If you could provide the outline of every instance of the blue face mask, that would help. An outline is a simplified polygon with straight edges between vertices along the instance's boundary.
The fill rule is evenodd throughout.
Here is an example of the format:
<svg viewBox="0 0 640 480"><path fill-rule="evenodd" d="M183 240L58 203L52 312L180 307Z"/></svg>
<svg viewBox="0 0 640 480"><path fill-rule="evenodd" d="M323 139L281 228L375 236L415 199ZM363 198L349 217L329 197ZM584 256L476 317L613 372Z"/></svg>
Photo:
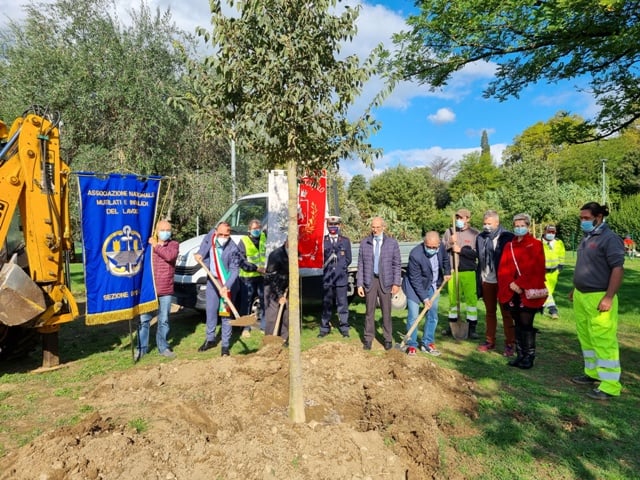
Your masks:
<svg viewBox="0 0 640 480"><path fill-rule="evenodd" d="M329 226L328 229L329 234L332 235L338 235L339 233L339 227L335 226Z"/></svg>
<svg viewBox="0 0 640 480"><path fill-rule="evenodd" d="M583 232L588 233L592 232L595 228L595 220L586 220L581 222L580 226L583 231Z"/></svg>
<svg viewBox="0 0 640 480"><path fill-rule="evenodd" d="M383 235L381 232L380 234L374 235L373 236L374 239L381 240L383 239Z"/></svg>
<svg viewBox="0 0 640 480"><path fill-rule="evenodd" d="M464 227L464 221L460 219L456 219L455 222L455 224L456 228L461 229Z"/></svg>
<svg viewBox="0 0 640 480"><path fill-rule="evenodd" d="M525 227L514 227L513 231L516 236L524 236L528 231L528 227L524 226Z"/></svg>
<svg viewBox="0 0 640 480"><path fill-rule="evenodd" d="M425 247L425 252L428 257L432 257L433 256L437 253L438 249L434 249Z"/></svg>
<svg viewBox="0 0 640 480"><path fill-rule="evenodd" d="M547 241L551 241L555 239L555 234L548 233L544 235L544 236Z"/></svg>
<svg viewBox="0 0 640 480"><path fill-rule="evenodd" d="M259 229L254 229L250 232L252 236L256 238L260 237L261 233L261 230Z"/></svg>
<svg viewBox="0 0 640 480"><path fill-rule="evenodd" d="M169 231L159 231L158 233L158 237L160 241L168 241L171 237L171 232Z"/></svg>

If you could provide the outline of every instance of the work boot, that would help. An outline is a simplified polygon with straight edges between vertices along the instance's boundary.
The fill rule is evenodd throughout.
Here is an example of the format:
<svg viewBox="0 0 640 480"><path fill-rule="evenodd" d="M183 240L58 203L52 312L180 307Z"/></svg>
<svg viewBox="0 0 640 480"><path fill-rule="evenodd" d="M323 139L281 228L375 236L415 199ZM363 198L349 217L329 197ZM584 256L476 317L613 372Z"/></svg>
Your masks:
<svg viewBox="0 0 640 480"><path fill-rule="evenodd" d="M480 337L479 336L476 331L477 323L477 321L468 321L469 327L468 334L468 338L473 339L477 339Z"/></svg>
<svg viewBox="0 0 640 480"><path fill-rule="evenodd" d="M516 358L515 358L508 362L508 366L519 367L524 357L523 350L523 344L522 333L520 329L516 328L515 334L516 340L515 344L516 352Z"/></svg>
<svg viewBox="0 0 640 480"><path fill-rule="evenodd" d="M531 330L527 330L522 332L522 342L523 358L517 366L522 369L529 369L533 367L534 361L536 354L536 345L535 338L537 330L533 329Z"/></svg>

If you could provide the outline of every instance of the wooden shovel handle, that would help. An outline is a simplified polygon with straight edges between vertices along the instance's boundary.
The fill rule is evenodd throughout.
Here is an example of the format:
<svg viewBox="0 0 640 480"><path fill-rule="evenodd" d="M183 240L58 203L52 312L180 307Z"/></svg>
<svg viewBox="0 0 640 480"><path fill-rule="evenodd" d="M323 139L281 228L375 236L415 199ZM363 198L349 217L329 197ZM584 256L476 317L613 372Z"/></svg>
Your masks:
<svg viewBox="0 0 640 480"><path fill-rule="evenodd" d="M236 318L239 318L240 316L236 308L233 304L230 299L225 296L221 292L223 287L219 280L215 277L207 266L200 259L196 257L196 261L201 265L206 272L209 278L211 279L219 293L220 296L223 300L229 307Z"/></svg>
<svg viewBox="0 0 640 480"><path fill-rule="evenodd" d="M277 336L282 316L282 315L286 302L279 305L278 311L275 324L273 333L272 334L273 336ZM288 289L285 289L283 296L287 296Z"/></svg>
<svg viewBox="0 0 640 480"><path fill-rule="evenodd" d="M425 305L419 315L415 320L413 324L410 329L405 336L403 342L408 340L411 336L415 330L422 319L426 314L430 308ZM431 303L437 298L447 281L443 281L443 282L433 294L429 299L429 303Z"/></svg>

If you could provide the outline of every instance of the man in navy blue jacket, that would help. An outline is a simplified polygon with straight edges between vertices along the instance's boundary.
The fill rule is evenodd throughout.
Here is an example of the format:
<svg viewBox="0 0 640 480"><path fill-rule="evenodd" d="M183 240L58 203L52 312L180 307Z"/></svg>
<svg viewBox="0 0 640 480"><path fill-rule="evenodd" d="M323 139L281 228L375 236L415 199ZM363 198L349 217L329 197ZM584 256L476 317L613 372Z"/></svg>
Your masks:
<svg viewBox="0 0 640 480"><path fill-rule="evenodd" d="M370 350L375 336L375 310L377 301L379 301L382 313L384 340L384 348L389 351L392 347L391 297L400 291L401 279L401 259L398 241L383 233L387 225L381 217L374 217L371 223L371 234L362 240L359 247L357 278L357 292L360 297L364 297L366 305L364 339L363 346L364 350Z"/></svg>
<svg viewBox="0 0 640 480"><path fill-rule="evenodd" d="M343 337L349 337L348 306L348 267L352 260L351 244L349 238L340 233L341 219L337 216L328 216L327 222L328 235L324 236L323 296L323 307L320 330L318 337L322 338L330 333L331 327L330 321L334 304L335 303L338 316L339 328Z"/></svg>
<svg viewBox="0 0 640 480"><path fill-rule="evenodd" d="M198 252L193 255L198 260L207 264L212 273L218 280L222 287L220 293L209 278L206 287L206 337L204 343L197 349L201 352L214 348L218 342L216 338L216 329L221 312L227 314L222 317L221 331L222 335L221 356L229 356L229 346L232 330L230 323L230 314L222 311L225 303L221 301L221 295L231 299L235 298L239 289L238 282L240 258L237 245L230 239L231 233L230 225L226 222L220 222L215 229L211 230L204 238Z"/></svg>
<svg viewBox="0 0 640 480"><path fill-rule="evenodd" d="M403 289L407 298L408 313L407 322L407 332L418 318L420 302L429 308L424 326L420 350L435 356L441 355L435 346L435 333L438 321L438 304L439 297L430 300L436 290L444 281L448 281L451 276L451 268L448 254L440 239L439 233L435 231L430 231L424 236L424 241L412 249L410 253L406 274L403 281ZM415 355L418 345L416 328L407 342L408 348L406 352L410 355Z"/></svg>

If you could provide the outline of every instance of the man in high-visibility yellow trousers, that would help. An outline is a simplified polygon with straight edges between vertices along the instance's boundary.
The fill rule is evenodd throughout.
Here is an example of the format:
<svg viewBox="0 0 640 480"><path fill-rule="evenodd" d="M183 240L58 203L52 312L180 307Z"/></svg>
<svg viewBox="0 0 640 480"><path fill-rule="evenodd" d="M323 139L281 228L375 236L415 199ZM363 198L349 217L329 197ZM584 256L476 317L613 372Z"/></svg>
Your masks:
<svg viewBox="0 0 640 480"><path fill-rule="evenodd" d="M547 309L552 319L559 319L557 306L553 296L558 280L559 274L562 270L564 266L565 254L565 247L563 241L556 237L556 225L547 225L544 231L542 241L544 250L546 275L545 273L545 286L547 287L549 294L543 307Z"/></svg>
<svg viewBox="0 0 640 480"><path fill-rule="evenodd" d="M580 214L581 227L585 235L578 248L576 265L574 275L574 289L569 296L573 301L577 333L584 360L584 374L572 378L573 382L581 385L598 386L587 393L588 397L597 400L606 400L620 395L622 388L620 381L621 369L617 336L618 316L618 300L617 293L622 283L624 274L623 268L625 253L621 237L612 232L604 221L609 212L608 207L594 202L590 202L581 207Z"/></svg>

